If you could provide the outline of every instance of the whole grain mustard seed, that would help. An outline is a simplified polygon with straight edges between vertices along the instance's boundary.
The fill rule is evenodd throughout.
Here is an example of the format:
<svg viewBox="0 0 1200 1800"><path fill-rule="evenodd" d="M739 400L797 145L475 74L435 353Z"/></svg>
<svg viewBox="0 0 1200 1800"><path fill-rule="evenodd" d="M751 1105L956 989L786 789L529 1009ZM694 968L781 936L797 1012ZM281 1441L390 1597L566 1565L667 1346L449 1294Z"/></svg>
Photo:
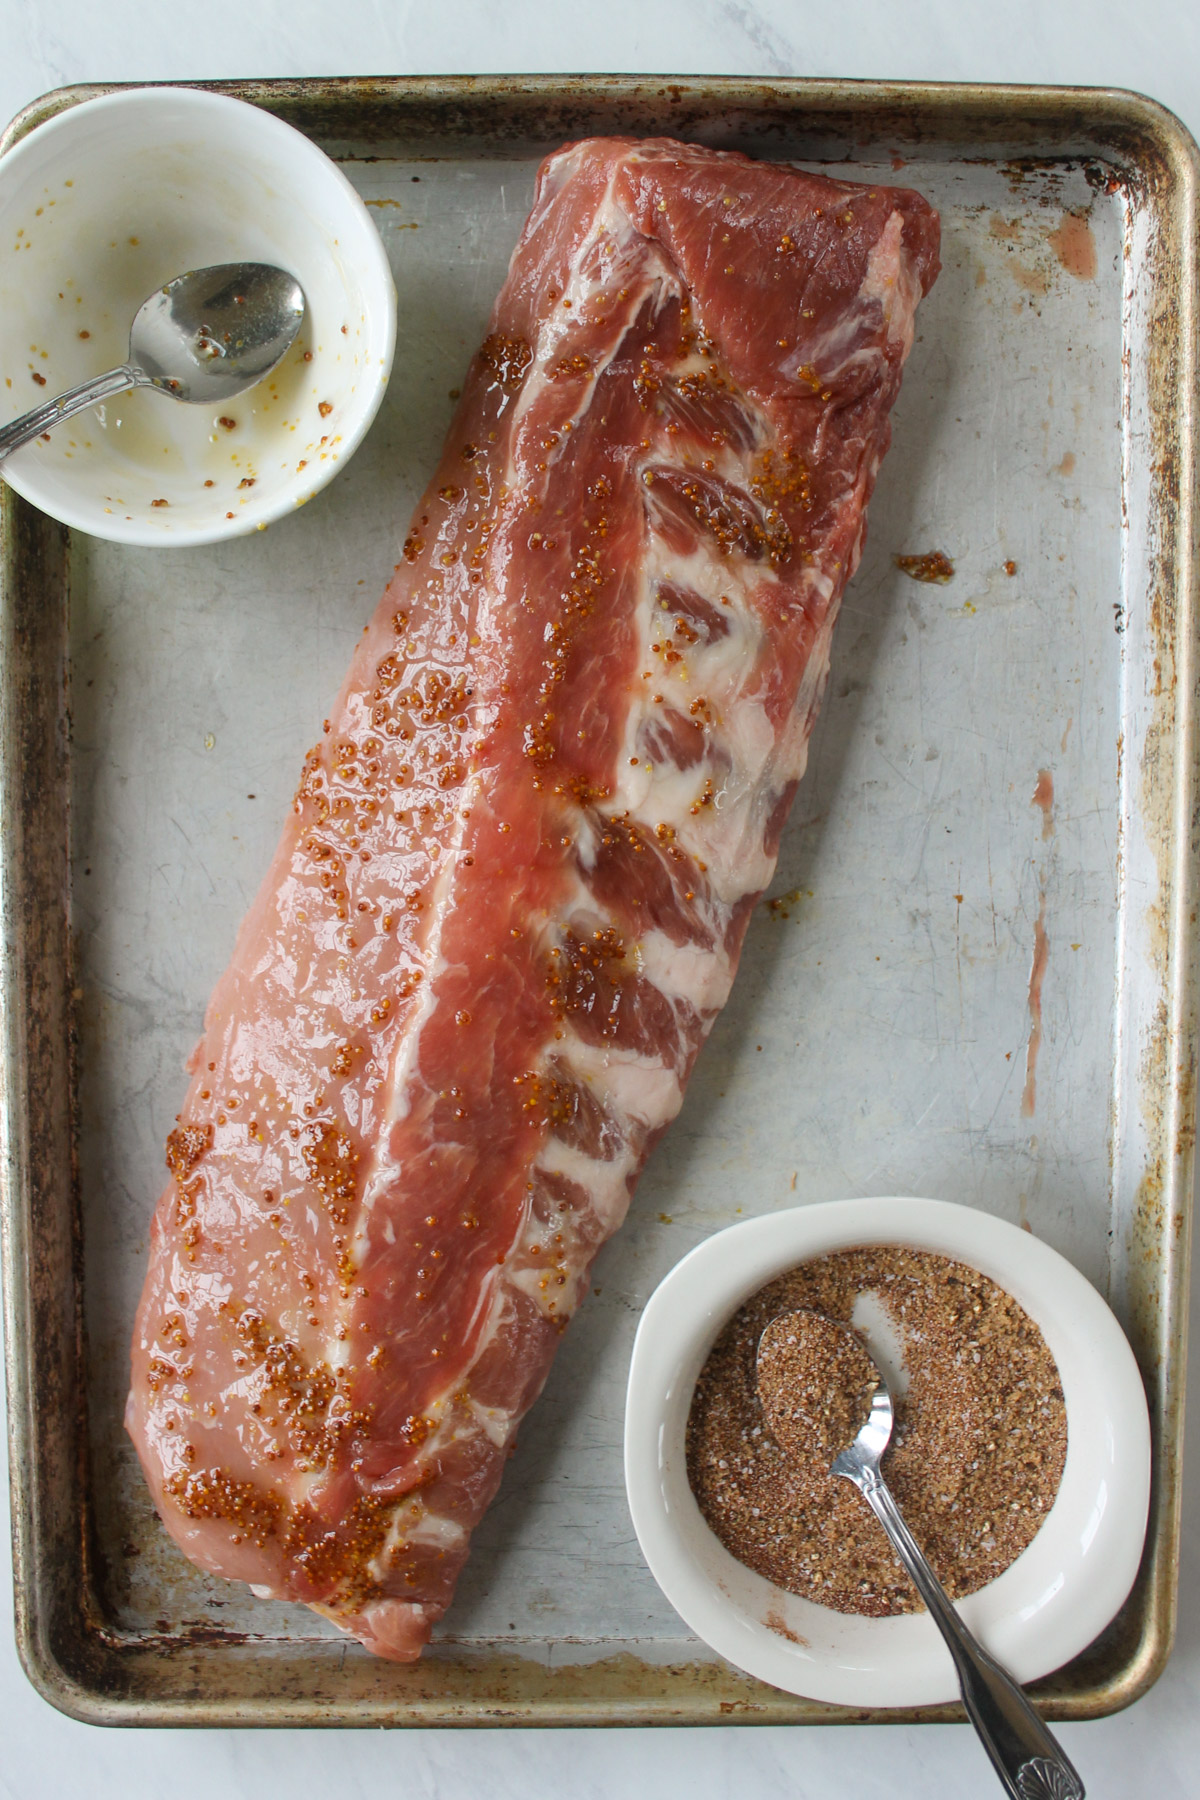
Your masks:
<svg viewBox="0 0 1200 1800"><path fill-rule="evenodd" d="M1066 1456L1067 1419L1057 1368L1038 1328L1014 1299L981 1273L947 1258L892 1245L838 1252L791 1270L751 1296L721 1332L697 1380L686 1429L689 1482L706 1521L733 1556L780 1587L843 1613L883 1616L920 1610L921 1604L877 1520L851 1483L828 1474L827 1432L817 1419L806 1455L799 1429L785 1452L770 1428L758 1391L757 1351L766 1328L781 1315L809 1311L849 1324L858 1296L874 1295L898 1333L909 1383L906 1394L894 1397L896 1424L882 1467L907 1523L952 1598L968 1596L1000 1575L1031 1542L1057 1493ZM809 1405L820 1411L820 1373L809 1378Z"/></svg>

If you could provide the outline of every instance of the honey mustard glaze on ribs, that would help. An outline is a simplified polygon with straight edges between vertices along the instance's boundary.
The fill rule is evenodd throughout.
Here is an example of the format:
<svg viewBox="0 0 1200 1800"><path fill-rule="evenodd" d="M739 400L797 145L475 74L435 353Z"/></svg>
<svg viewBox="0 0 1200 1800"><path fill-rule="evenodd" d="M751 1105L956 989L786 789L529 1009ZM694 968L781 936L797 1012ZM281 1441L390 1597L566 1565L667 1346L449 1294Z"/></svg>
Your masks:
<svg viewBox="0 0 1200 1800"><path fill-rule="evenodd" d="M912 192L860 187L682 144L611 139L575 144L550 157L435 474L319 742L306 758L291 819L209 1008L169 1155L135 1335L128 1423L165 1526L200 1567L317 1608L382 1656L414 1659L449 1603L471 1532L496 1490L519 1420L538 1394L599 1247L622 1221L643 1160L678 1108L693 1061L729 991L751 906L768 882L826 677L836 606L855 567L918 303L937 273L937 215Z"/></svg>

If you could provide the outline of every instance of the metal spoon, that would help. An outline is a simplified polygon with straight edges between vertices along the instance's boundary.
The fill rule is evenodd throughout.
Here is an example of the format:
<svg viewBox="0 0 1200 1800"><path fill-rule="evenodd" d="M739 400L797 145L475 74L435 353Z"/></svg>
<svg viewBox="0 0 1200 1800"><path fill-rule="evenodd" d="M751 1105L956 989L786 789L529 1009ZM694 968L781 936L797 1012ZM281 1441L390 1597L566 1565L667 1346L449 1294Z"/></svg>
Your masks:
<svg viewBox="0 0 1200 1800"><path fill-rule="evenodd" d="M810 1330L814 1318L830 1331L853 1338L876 1381L868 1416L851 1442L832 1457L831 1473L853 1481L879 1519L945 1641L955 1664L964 1706L1011 1800L1084 1800L1084 1785L1060 1745L1027 1701L1020 1688L968 1631L909 1531L878 1466L894 1429L893 1403L886 1381L853 1328L811 1313L792 1313L773 1320L760 1337L758 1360L760 1398L773 1433L786 1452L808 1442L784 1384L777 1382L781 1348L789 1331ZM764 1381L762 1371L774 1361L775 1376Z"/></svg>
<svg viewBox="0 0 1200 1800"><path fill-rule="evenodd" d="M269 264L237 263L201 268L181 275L146 299L132 322L128 362L71 389L0 429L0 463L13 451L61 421L133 387L151 387L182 401L210 404L226 400L260 380L276 366L295 339L305 312L304 292L293 276Z"/></svg>

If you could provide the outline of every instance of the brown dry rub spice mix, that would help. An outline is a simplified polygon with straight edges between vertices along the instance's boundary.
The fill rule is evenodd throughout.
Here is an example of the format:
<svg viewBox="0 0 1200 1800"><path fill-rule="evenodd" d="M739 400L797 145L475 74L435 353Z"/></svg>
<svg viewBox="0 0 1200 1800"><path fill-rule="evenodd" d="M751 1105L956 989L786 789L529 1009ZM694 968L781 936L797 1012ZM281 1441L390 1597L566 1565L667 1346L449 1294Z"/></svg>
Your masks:
<svg viewBox="0 0 1200 1800"><path fill-rule="evenodd" d="M1014 1299L978 1271L934 1254L887 1245L840 1252L791 1270L751 1296L720 1334L697 1381L686 1430L689 1484L709 1525L736 1558L782 1588L842 1612L879 1616L920 1610L921 1604L874 1515L851 1482L828 1474L828 1459L785 1453L770 1431L756 1388L759 1337L777 1315L808 1309L848 1323L859 1293L876 1294L898 1331L910 1381L882 1467L907 1523L951 1597L969 1595L1001 1574L1029 1544L1057 1494L1067 1451L1066 1413L1057 1368L1036 1325Z"/></svg>

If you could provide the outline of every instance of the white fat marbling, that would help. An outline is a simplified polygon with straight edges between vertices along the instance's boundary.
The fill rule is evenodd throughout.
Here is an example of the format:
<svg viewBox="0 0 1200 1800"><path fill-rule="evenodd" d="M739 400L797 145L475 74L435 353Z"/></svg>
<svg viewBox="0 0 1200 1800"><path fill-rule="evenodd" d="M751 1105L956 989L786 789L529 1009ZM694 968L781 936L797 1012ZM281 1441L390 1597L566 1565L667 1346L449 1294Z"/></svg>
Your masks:
<svg viewBox="0 0 1200 1800"><path fill-rule="evenodd" d="M728 994L732 979L729 956L722 947L708 948L693 943L677 944L662 932L654 930L644 934L635 947L634 957L640 973L668 998L686 1000L701 1012L721 1008Z"/></svg>

